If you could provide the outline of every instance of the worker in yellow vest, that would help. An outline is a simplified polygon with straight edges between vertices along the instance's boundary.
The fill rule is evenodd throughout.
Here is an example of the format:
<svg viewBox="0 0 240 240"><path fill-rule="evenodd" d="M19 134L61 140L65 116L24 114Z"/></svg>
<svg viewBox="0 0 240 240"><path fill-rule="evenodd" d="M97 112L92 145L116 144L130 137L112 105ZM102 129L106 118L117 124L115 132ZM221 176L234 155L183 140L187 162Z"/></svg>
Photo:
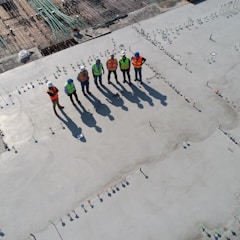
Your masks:
<svg viewBox="0 0 240 240"><path fill-rule="evenodd" d="M135 73L135 81L139 80L142 85L142 66L146 61L147 60L138 53L140 52L136 52L132 58L131 60L134 67ZM139 74L139 78L138 80L138 76Z"/></svg>
<svg viewBox="0 0 240 240"><path fill-rule="evenodd" d="M118 81L117 73L116 71L118 66L118 62L117 59L114 58L114 54L112 52L111 57L111 58L106 61L106 66L108 70L108 84L112 83L110 81L111 72L112 73L113 73L115 77L116 83L120 83Z"/></svg>
<svg viewBox="0 0 240 240"><path fill-rule="evenodd" d="M102 74L104 74L104 69L100 59L96 59L96 63L94 65L93 63L92 69L92 73L94 78L94 82L98 89L99 88L100 88L99 84L98 83L99 80L100 85L103 86L102 79Z"/></svg>
<svg viewBox="0 0 240 240"><path fill-rule="evenodd" d="M64 88L64 92L69 96L71 101L74 106L75 106L75 103L74 103L72 95L74 95L75 98L79 105L80 104L81 104L79 100L77 95L75 86L73 80L74 79L68 79L66 83L65 84Z"/></svg>
<svg viewBox="0 0 240 240"><path fill-rule="evenodd" d="M131 63L130 59L126 57L126 55L125 51L121 51L123 52L121 54L122 56L119 61L120 70L122 71L123 75L123 83L126 83L126 74L127 74L130 86L132 84L131 81L130 73Z"/></svg>

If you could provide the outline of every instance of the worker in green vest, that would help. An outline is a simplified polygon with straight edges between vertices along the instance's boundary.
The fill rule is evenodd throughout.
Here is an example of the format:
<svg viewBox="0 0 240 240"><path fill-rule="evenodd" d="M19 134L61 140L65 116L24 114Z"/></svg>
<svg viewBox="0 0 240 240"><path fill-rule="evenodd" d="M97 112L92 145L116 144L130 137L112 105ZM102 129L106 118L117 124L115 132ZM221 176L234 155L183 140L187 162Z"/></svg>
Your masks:
<svg viewBox="0 0 240 240"><path fill-rule="evenodd" d="M65 93L69 96L71 101L74 106L75 106L75 103L74 103L72 95L74 95L75 98L79 105L80 104L81 104L79 100L77 95L75 86L73 82L73 79L68 79L66 83L65 84L64 89Z"/></svg>
<svg viewBox="0 0 240 240"><path fill-rule="evenodd" d="M104 74L104 70L103 65L100 60L101 59L96 59L96 63L94 64L93 64L92 68L92 72L94 80L94 82L97 87L97 88L101 88L100 87L98 83L99 80L100 85L103 86L102 79L102 74Z"/></svg>
<svg viewBox="0 0 240 240"><path fill-rule="evenodd" d="M126 83L126 74L127 74L130 86L132 84L131 82L131 78L130 73L131 63L130 59L126 57L126 55L125 51L122 51L121 56L122 54L122 56L119 61L120 70L122 71L123 75L123 83Z"/></svg>

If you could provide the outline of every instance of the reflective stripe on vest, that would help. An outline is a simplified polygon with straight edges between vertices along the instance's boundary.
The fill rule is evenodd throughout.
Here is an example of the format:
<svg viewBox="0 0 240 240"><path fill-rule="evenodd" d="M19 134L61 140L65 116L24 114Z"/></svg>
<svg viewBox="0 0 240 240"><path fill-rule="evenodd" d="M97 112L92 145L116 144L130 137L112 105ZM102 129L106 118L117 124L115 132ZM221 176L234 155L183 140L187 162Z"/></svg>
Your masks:
<svg viewBox="0 0 240 240"><path fill-rule="evenodd" d="M81 81L81 82L85 82L85 81L89 80L88 70L87 72L87 70L83 70L85 71L81 71L79 74L79 78L77 79Z"/></svg>
<svg viewBox="0 0 240 240"><path fill-rule="evenodd" d="M116 59L110 59L108 60L106 66L107 64L107 69L111 71L116 70L118 65L118 63Z"/></svg>
<svg viewBox="0 0 240 240"><path fill-rule="evenodd" d="M129 58L125 58L125 62L123 58L121 58L120 61L120 69L123 70L129 69L130 65L130 59Z"/></svg>
<svg viewBox="0 0 240 240"><path fill-rule="evenodd" d="M70 94L74 92L75 91L75 87L73 83L72 84L66 83L65 85L67 89L67 93Z"/></svg>
<svg viewBox="0 0 240 240"><path fill-rule="evenodd" d="M139 56L138 60L135 56L132 58L132 60L134 68L141 68L142 66L142 56Z"/></svg>
<svg viewBox="0 0 240 240"><path fill-rule="evenodd" d="M98 76L102 75L102 70L103 66L101 62L99 65L100 69L99 67L99 70L97 64L94 64L92 68L93 70L94 76Z"/></svg>

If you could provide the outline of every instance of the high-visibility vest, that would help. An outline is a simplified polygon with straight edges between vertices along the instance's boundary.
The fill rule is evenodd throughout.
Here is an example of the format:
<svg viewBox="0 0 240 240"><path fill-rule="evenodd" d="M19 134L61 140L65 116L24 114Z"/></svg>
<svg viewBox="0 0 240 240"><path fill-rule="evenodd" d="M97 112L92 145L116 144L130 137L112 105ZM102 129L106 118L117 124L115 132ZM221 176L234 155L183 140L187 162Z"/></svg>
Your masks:
<svg viewBox="0 0 240 240"><path fill-rule="evenodd" d="M108 70L113 71L115 71L117 69L118 63L116 59L111 59L107 60L107 61L106 65Z"/></svg>
<svg viewBox="0 0 240 240"><path fill-rule="evenodd" d="M119 60L120 65L120 69L122 70L126 70L130 68L130 59L129 58L125 58L125 62L123 58L120 58L120 62Z"/></svg>
<svg viewBox="0 0 240 240"><path fill-rule="evenodd" d="M67 92L67 94L71 94L75 91L75 87L74 83L71 83L71 84L67 82L65 85L65 88Z"/></svg>
<svg viewBox="0 0 240 240"><path fill-rule="evenodd" d="M134 55L134 57L132 57L132 61L134 68L141 68L142 66L142 56L139 56L137 59Z"/></svg>
<svg viewBox="0 0 240 240"><path fill-rule="evenodd" d="M84 82L89 80L89 78L88 71L86 70L82 71L81 71L78 76L78 80L81 82Z"/></svg>
<svg viewBox="0 0 240 240"><path fill-rule="evenodd" d="M101 62L99 65L99 69L96 63L95 65L94 63L93 68L92 66L94 76L98 76L102 75L102 70L103 66Z"/></svg>
<svg viewBox="0 0 240 240"><path fill-rule="evenodd" d="M47 93L48 93L52 94L50 96L51 101L53 101L57 99L58 99L58 90L54 85L53 87L48 89Z"/></svg>

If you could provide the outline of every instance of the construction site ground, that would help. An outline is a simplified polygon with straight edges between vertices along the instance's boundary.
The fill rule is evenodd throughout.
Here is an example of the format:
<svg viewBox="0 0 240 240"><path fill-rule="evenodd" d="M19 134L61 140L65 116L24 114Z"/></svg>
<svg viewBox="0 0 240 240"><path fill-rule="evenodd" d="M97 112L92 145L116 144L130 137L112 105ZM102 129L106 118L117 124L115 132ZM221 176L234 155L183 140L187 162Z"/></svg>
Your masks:
<svg viewBox="0 0 240 240"><path fill-rule="evenodd" d="M0 73L4 72L26 63L26 62L22 63L18 57L18 52L25 48L33 53L27 62L33 61L44 56L54 53L83 42L88 41L137 22L155 16L171 9L185 4L189 4L189 2L185 0L173 0L155 1L155 3L149 3L149 1L136 1L132 0L126 1L119 1L109 0L102 2L90 0L88 1L81 1L73 6L66 9L62 7L63 13L71 15L78 13L82 16L81 22L83 23L79 29L81 37L77 38L72 35L66 40L59 42L54 37L48 25L41 19L36 17L36 12L32 9L27 1L18 1L14 2L18 11L9 12L2 6L0 6L0 29L2 38L7 42L8 46L7 48L0 44ZM59 5L61 1L52 1L57 5Z"/></svg>

